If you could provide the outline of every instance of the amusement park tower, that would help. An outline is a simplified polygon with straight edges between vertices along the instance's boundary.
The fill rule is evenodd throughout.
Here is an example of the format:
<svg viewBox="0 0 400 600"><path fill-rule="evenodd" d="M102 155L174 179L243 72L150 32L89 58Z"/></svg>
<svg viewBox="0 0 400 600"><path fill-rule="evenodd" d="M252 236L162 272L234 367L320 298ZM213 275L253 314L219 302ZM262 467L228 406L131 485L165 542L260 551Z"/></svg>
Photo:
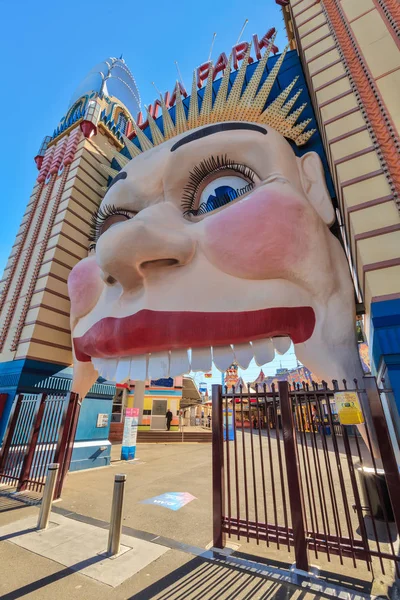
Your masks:
<svg viewBox="0 0 400 600"><path fill-rule="evenodd" d="M0 444L16 393L41 391L68 390L71 382L68 368L72 361L67 284L68 273L77 262L88 254L88 239L91 215L103 198L108 176L99 165L108 166L116 153L124 146L123 135L129 135L132 119L140 109L140 99L134 78L122 57L107 59L91 70L75 91L68 108L52 135L46 136L35 159L38 174L1 281L0 290ZM98 384L92 392L99 402L113 396L115 386Z"/></svg>

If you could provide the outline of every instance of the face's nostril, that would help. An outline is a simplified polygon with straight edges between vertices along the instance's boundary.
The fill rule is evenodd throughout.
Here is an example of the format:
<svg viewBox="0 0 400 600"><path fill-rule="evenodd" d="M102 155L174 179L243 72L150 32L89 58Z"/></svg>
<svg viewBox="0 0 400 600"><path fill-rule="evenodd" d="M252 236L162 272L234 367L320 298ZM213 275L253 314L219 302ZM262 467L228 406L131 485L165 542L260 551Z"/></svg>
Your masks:
<svg viewBox="0 0 400 600"><path fill-rule="evenodd" d="M112 276L108 276L106 279L106 283L110 285L112 285L116 283L116 278L115 280Z"/></svg>
<svg viewBox="0 0 400 600"><path fill-rule="evenodd" d="M179 260L172 258L168 259L159 259L146 261L141 264L141 268L144 269L152 267L164 267L175 266L179 264Z"/></svg>

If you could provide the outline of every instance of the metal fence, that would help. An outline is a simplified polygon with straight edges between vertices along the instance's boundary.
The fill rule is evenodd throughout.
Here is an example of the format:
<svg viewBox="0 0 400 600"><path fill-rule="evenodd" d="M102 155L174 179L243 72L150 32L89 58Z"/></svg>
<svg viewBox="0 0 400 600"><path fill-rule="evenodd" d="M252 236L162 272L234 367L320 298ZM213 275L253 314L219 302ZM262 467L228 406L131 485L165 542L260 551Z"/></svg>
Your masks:
<svg viewBox="0 0 400 600"><path fill-rule="evenodd" d="M0 484L5 484L16 487L18 491L29 490L39 492L43 490L48 463L56 462L60 464L55 493L55 498L60 497L63 482L69 467L80 407L78 396L73 393L60 393L58 394L21 394L17 396L9 422L0 454Z"/></svg>
<svg viewBox="0 0 400 600"><path fill-rule="evenodd" d="M254 393L243 393L242 389L222 392L222 386L213 386L213 480L214 546L223 547L226 534L244 541L251 539L294 553L297 568L309 571L309 552L317 558L323 553L329 562L334 554L343 565L343 558L350 558L355 569L359 560L364 561L370 570L377 562L384 574L389 560L399 573L398 536L400 524L400 480L395 453L397 442L395 432L386 417L385 402L389 390L377 390L375 378L364 378L362 388L355 387L363 407L365 423L357 427L340 424L335 417L334 393L340 391L336 381L330 391L327 385L300 386L290 389L287 382L280 382L278 391L274 386L271 393L256 387ZM348 391L344 381L344 391Z"/></svg>

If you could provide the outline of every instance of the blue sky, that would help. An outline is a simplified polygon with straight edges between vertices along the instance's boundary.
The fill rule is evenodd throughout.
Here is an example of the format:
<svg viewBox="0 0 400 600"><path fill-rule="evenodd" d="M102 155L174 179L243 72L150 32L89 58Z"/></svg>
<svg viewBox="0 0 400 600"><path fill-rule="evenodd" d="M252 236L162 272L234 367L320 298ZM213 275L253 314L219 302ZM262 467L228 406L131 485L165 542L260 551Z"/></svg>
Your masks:
<svg viewBox="0 0 400 600"><path fill-rule="evenodd" d="M45 135L50 135L66 111L73 91L91 68L108 56L123 56L134 75L141 94L142 104L152 103L156 94L152 82L163 92L172 89L177 78L175 63L177 60L186 88L190 89L193 69L207 60L213 35L217 33L212 56L214 61L223 50L227 54L236 42L245 19L250 20L241 39L250 41L255 32L260 39L273 25L278 31L276 43L281 51L287 42L281 11L274 0L254 0L250 3L234 0L227 3L204 0L198 3L153 1L151 7L124 0L113 3L108 0L87 0L83 3L51 2L44 0L40 3L23 0L19 3L0 0L2 27L0 46L2 61L2 86L3 116L1 126L0 164L2 185L0 231L0 271L4 268L37 174L34 158ZM284 357L280 357L263 370L271 375L280 364L286 367L296 366L293 347ZM244 378L252 381L260 371L254 362ZM215 369L213 382L220 382L220 374Z"/></svg>
<svg viewBox="0 0 400 600"><path fill-rule="evenodd" d="M2 23L0 45L2 59L2 111L0 159L2 217L0 221L0 271L3 271L37 174L34 158L45 135L51 134L65 112L74 89L89 70L106 57L123 55L134 75L140 91L143 104L151 103L155 97L154 82L161 91L172 90L177 76L174 60L178 61L184 84L190 89L192 70L207 59L213 35L217 33L213 53L214 60L224 50L227 54L236 42L245 19L250 19L242 38L249 41L254 32L261 38L272 25L278 30L277 44L280 50L285 46L286 40L282 14L274 0L254 0L250 3L235 0L225 3L208 0L193 4L186 2L167 3L155 0L148 6L125 0L114 3L102 0L87 0L83 3L51 2L44 0L40 3L24 0L18 3L0 0Z"/></svg>

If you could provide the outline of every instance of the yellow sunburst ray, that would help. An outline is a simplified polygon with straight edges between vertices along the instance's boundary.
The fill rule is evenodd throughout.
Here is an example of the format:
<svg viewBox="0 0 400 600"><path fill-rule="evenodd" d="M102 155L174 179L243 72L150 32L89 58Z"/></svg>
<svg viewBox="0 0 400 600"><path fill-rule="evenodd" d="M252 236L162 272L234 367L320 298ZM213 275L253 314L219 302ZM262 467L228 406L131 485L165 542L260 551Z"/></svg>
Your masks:
<svg viewBox="0 0 400 600"><path fill-rule="evenodd" d="M147 118L148 120L151 133L153 142L154 145L158 145L164 142L166 140L165 139L162 133L151 114L150 113L148 107L146 107L147 114Z"/></svg>

